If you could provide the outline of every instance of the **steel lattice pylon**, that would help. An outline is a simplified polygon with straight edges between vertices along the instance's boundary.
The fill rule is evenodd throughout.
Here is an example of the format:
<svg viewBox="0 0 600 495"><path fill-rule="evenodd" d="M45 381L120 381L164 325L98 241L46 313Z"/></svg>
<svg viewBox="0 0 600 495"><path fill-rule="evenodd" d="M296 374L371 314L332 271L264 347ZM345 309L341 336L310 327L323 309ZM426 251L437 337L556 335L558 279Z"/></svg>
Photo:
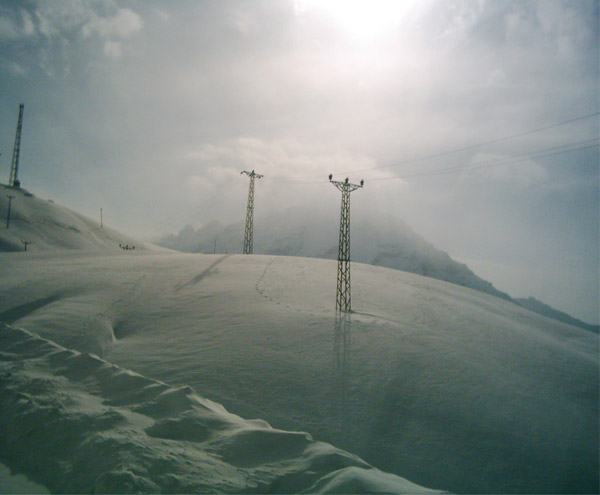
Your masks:
<svg viewBox="0 0 600 495"><path fill-rule="evenodd" d="M363 187L365 181L361 181L359 185L350 183L348 178L343 181L334 181L331 174L329 179L342 193L339 236L338 257L337 285L336 302L336 310L350 312L351 310L351 293L350 270L350 193L359 188Z"/></svg>
<svg viewBox="0 0 600 495"><path fill-rule="evenodd" d="M12 187L19 187L20 183L18 179L18 170L20 151L20 147L22 126L23 120L24 105L22 102L19 106L19 114L12 159L8 185Z"/></svg>
<svg viewBox="0 0 600 495"><path fill-rule="evenodd" d="M255 179L260 179L264 175L256 174L253 169L251 172L246 171L242 171L241 174L247 174L250 178L248 198L247 207L245 229L244 237L243 254L253 254L253 223L254 201L254 187Z"/></svg>

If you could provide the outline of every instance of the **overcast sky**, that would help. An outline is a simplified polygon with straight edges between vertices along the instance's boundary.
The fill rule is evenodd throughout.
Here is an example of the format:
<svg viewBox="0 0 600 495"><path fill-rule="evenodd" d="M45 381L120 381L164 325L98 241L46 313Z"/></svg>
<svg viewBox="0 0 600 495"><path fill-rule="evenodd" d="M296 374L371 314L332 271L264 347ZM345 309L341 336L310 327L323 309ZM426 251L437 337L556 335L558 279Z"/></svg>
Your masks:
<svg viewBox="0 0 600 495"><path fill-rule="evenodd" d="M513 296L532 296L584 320L598 324L599 182L599 136L598 1L518 1L382 0L158 1L0 0L0 173L8 180L19 102L26 103L19 177L24 188L95 218L103 207L105 223L131 234L153 235L178 231L186 222L196 228L215 218L225 223L244 219L248 180L239 171L253 169L266 176L257 185L255 222L272 210L297 205L315 212L339 208L339 193L325 180L329 173L367 184L352 196L352 208L396 214L430 242Z"/></svg>

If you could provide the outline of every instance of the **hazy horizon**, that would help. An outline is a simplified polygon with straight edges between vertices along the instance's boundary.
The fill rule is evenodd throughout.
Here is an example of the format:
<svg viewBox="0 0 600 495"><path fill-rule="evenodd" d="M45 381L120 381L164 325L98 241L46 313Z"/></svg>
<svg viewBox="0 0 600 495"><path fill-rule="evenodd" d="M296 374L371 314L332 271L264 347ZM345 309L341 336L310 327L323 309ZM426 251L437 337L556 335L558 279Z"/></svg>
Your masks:
<svg viewBox="0 0 600 495"><path fill-rule="evenodd" d="M102 207L105 223L135 236L178 232L187 222L196 228L210 221L244 221L248 179L239 172L253 169L266 176L256 184L256 221L272 212L299 205L316 214L339 209L339 193L327 181L327 175L365 182L365 188L352 194L352 207L373 215L391 214L403 220L427 240L514 297L532 296L589 323L599 324L598 9L597 1L310 1L130 1L34 0L26 2L0 1L0 81L4 96L0 101L0 182L8 180L19 102L25 105L19 177L24 188L97 219Z"/></svg>

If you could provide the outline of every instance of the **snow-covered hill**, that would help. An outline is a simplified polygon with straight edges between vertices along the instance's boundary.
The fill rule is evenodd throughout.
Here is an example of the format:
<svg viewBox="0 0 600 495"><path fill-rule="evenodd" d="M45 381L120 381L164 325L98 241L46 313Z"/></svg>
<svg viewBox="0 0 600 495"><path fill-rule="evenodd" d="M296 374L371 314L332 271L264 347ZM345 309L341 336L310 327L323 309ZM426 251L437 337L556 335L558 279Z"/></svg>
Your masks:
<svg viewBox="0 0 600 495"><path fill-rule="evenodd" d="M426 241L407 225L396 217L381 215L369 217L360 212L353 214L352 227L352 261L397 269L445 281L491 294L516 303L542 315L598 333L598 326L587 324L534 299L513 299L507 294L498 290L489 282L479 277L465 264L455 261L447 254ZM340 220L331 215L307 216L304 210L292 208L282 212L276 213L261 219L255 226L254 252L263 254L337 259L338 233L336 229ZM159 245L184 252L209 253L240 253L244 228L243 223L236 223L226 226L214 221L196 229L188 225L175 234L166 235L156 241Z"/></svg>
<svg viewBox="0 0 600 495"><path fill-rule="evenodd" d="M158 247L138 240L105 226L101 227L99 223L51 201L38 198L24 189L0 185L0 251L23 251L26 247L28 251L44 251L58 249L96 249L120 251L120 246L138 249L159 249ZM10 216L6 229L9 201L8 196L12 196Z"/></svg>
<svg viewBox="0 0 600 495"><path fill-rule="evenodd" d="M362 265L354 265L354 314L346 321L335 320L333 295L336 265L331 261L296 258L133 253L98 256L82 252L68 257L22 253L2 254L2 286L1 320L81 353L92 352L108 362L175 387L190 386L202 396L224 405L227 410L246 418L261 418L280 430L308 431L315 439L330 442L362 457L372 465L424 485L460 492L592 492L598 489L598 336L542 317L518 306L478 292L402 272ZM25 356L10 350L4 387L22 379L13 362ZM92 429L105 429L103 416L82 422ZM133 393L133 407L142 407L145 391ZM92 379L90 393L99 388ZM34 403L45 403L33 394ZM40 375L35 366L30 376Z"/></svg>
<svg viewBox="0 0 600 495"><path fill-rule="evenodd" d="M0 253L0 398L2 462L54 491L315 492L415 492L421 488L408 482L461 493L598 493L598 335L543 317L501 298L406 272L353 263L353 313L345 317L334 313L336 263L329 260L271 256L208 255L149 250L123 251L111 245L104 250L55 250Z"/></svg>
<svg viewBox="0 0 600 495"><path fill-rule="evenodd" d="M586 323L571 316L563 312L559 311L544 303L532 297L522 298L513 299L516 303L537 313L577 327L583 328L596 333L600 333L600 326Z"/></svg>
<svg viewBox="0 0 600 495"><path fill-rule="evenodd" d="M508 299L508 295L494 288L492 284L478 277L464 264L455 261L446 253L437 249L416 233L407 225L396 217L380 215L373 219L360 211L352 215L352 261L402 270L450 282ZM308 215L306 211L298 208L293 208L264 217L255 223L254 253L278 255L310 257L328 259L337 259L339 219L333 214ZM159 245L186 252L213 253L215 249L222 253L240 253L244 228L240 222L223 227L218 222L212 222L196 230L189 226L184 227L177 235L167 235L157 241Z"/></svg>

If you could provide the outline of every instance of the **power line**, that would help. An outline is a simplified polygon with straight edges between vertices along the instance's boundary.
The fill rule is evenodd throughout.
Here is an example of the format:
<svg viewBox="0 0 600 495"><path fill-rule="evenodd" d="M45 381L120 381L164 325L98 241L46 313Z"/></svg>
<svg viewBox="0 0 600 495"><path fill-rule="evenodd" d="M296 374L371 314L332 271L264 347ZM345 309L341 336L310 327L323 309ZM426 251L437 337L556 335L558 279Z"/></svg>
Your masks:
<svg viewBox="0 0 600 495"><path fill-rule="evenodd" d="M375 181L382 181L431 176L446 174L464 170L480 169L520 162L530 158L541 158L563 154L595 148L598 144L586 144L596 142L598 138L581 141L528 152L505 159L487 161L476 164L470 164L402 175L373 178L368 180ZM467 146L425 156L405 160L391 164L366 168L359 171L370 171L423 161L477 148L485 145L509 140L543 131L600 115L600 111L532 129L527 131L485 141ZM148 229L143 235L145 237L175 223L180 223L198 214L201 210L210 208L222 198L222 189L214 192L208 206L204 203L194 206L181 215L168 215ZM269 175L267 179L292 185L323 184L328 181L322 180L313 180L321 176L310 176L295 178ZM568 149L559 149L577 145L584 145Z"/></svg>
<svg viewBox="0 0 600 495"><path fill-rule="evenodd" d="M415 173L368 179L371 181L378 181L410 178L417 177L422 177L446 174L464 170L469 170L489 168L502 165L517 163L533 158L542 158L595 148L599 146L599 143L596 143L569 149L560 150L551 152L545 152L551 150L555 150L569 145L563 145L544 149L525 154L503 159L495 160L490 160L476 164L469 164ZM576 143L571 143L570 145L586 143L591 143L599 140L597 139L588 140Z"/></svg>
<svg viewBox="0 0 600 495"><path fill-rule="evenodd" d="M490 160L476 164L467 164L463 165L407 174L382 177L369 178L370 181L377 181L399 179L444 174L465 169L480 168L484 168L484 166L494 166L519 162L529 158L541 158L593 148L598 146L598 144L587 144L599 141L598 137L586 140L559 145L531 151L510 157L496 160ZM292 181L305 184L321 184L326 183L326 181ZM371 170L381 168L380 166L364 170ZM576 146L578 147L567 149L561 148ZM286 179L275 177L275 180L284 180Z"/></svg>
<svg viewBox="0 0 600 495"><path fill-rule="evenodd" d="M490 160L476 164L468 164L409 174L370 178L369 181L384 181L433 176L448 174L465 170L471 170L488 168L522 162L527 159L542 158L575 152L598 147L598 143L593 144L598 138L536 150L523 154L497 160ZM195 205L180 215L168 214L142 233L141 237L146 238L153 234L159 234L167 227L187 221L197 215L204 210L209 210L222 199L222 189L217 189L210 197L208 201ZM300 181L290 180L290 182L301 184L323 184L329 181ZM266 178L277 181L286 180L281 177L270 177ZM566 149L559 149L568 146L581 145L582 143L587 145Z"/></svg>
<svg viewBox="0 0 600 495"><path fill-rule="evenodd" d="M178 215L172 213L168 213L158 220L150 227L141 233L139 237L146 238L154 234L162 234L165 228L177 223L181 223L189 220L200 213L201 211L210 209L222 198L222 191L218 189L212 193L207 201L195 205Z"/></svg>
<svg viewBox="0 0 600 495"><path fill-rule="evenodd" d="M213 206L223 199L224 188L217 188L210 196L209 199L186 210L180 214L168 213L164 215L138 235L143 238L147 238L153 235L162 234L164 229L175 224L181 224L191 219L203 211L211 209ZM292 179L281 176L269 176L263 177L267 180L273 180L277 182L283 182L295 185L318 184L326 183L328 181L309 181Z"/></svg>
<svg viewBox="0 0 600 495"><path fill-rule="evenodd" d="M375 166L363 169L348 170L349 174L399 166L423 161L477 148L483 146L521 137L582 120L588 119L592 117L600 115L600 112L595 112L590 114L543 126L519 133L489 140L470 145L441 152L405 160L386 165ZM315 178L320 176L312 176L311 178Z"/></svg>
<svg viewBox="0 0 600 495"><path fill-rule="evenodd" d="M265 179L270 180L274 180L280 182L284 182L292 184L320 184L325 183L328 181L318 180L307 180L312 177L300 178L295 178L279 176L274 176L270 175Z"/></svg>

